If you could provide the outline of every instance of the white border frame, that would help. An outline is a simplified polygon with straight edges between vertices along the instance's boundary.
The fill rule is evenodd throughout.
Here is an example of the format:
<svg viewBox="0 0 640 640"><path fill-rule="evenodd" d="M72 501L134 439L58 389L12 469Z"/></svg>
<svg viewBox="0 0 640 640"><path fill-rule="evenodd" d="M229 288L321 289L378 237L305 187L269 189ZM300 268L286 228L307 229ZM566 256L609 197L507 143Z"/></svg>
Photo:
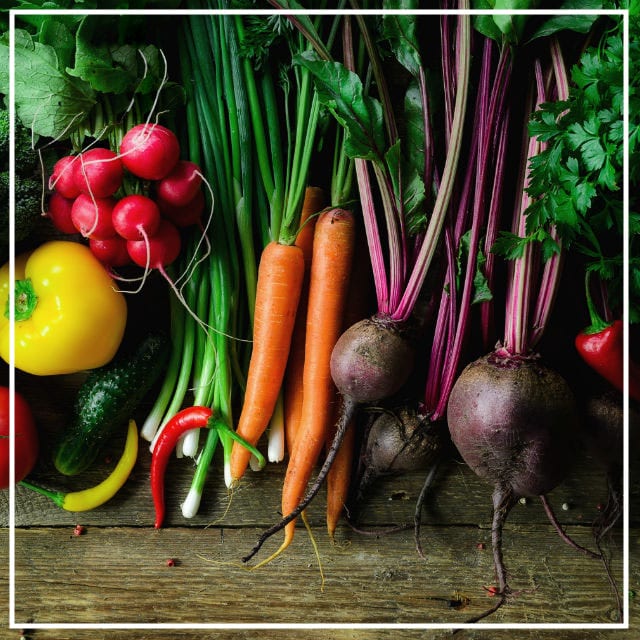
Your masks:
<svg viewBox="0 0 640 640"><path fill-rule="evenodd" d="M415 630L436 629L568 629L630 629L629 584L629 396L624 393L623 493L623 620L618 623L472 623L289 623L59 623L15 622L15 485L9 484L9 629L174 629L178 630L229 629L263 630L272 629L346 629L351 630L392 629ZM46 10L36 11L9 9L9 27L10 49L9 55L10 173L10 281L14 280L15 260L14 187L15 165L14 95L15 79L14 51L15 41L15 16L28 14L47 15L141 15L148 16L173 15L273 15L276 9L234 10L107 10ZM625 265L629 265L629 147L629 10L592 10L588 9L554 10L464 10L418 9L410 13L417 15L495 15L620 15L623 19L623 46L625 54L623 66L624 97L623 140L624 161L623 166L623 204L624 208L623 257ZM14 326L10 324L10 366L9 370L10 398L10 478L15 476L15 410L13 395L15 389L14 342ZM366 15L403 14L403 10L322 10L305 9L285 11L293 15L338 15L361 14ZM623 279L624 306L623 319L625 327L629 326L628 306L629 284L628 269L625 269ZM625 359L623 372L625 389L628 389L629 375L628 359L629 349L629 338L627 330L624 336ZM10 287L9 302L13 322L14 288Z"/></svg>

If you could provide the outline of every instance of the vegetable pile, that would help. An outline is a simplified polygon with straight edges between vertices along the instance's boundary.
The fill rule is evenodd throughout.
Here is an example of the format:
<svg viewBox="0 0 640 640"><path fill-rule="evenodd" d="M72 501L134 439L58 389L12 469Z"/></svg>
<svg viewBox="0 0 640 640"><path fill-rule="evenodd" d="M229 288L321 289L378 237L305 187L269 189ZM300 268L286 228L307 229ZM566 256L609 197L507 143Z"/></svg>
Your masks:
<svg viewBox="0 0 640 640"><path fill-rule="evenodd" d="M590 13L494 13L494 2L442 2L440 14L420 14L417 0L348 3L352 11L307 13L297 0L242 1L186 0L175 8L209 10L176 16L149 35L141 15L20 15L15 34L16 179L14 239L30 246L16 261L16 283L4 267L0 284L6 300L14 287L14 304L0 324L0 355L9 362L9 326L14 322L16 367L29 376L82 374L76 403L52 453L55 469L72 477L95 465L107 442L118 437L127 441L121 462L91 493L54 491L26 478L36 463L27 458L16 480L68 510L94 509L114 495L136 465L138 436L149 443L150 486L157 529L180 521L165 504L166 493L184 491L182 518L197 515L220 446L226 487L233 492L268 463L284 463L280 515L242 559L248 563L274 534L284 531L282 544L257 566L266 565L293 544L297 524L325 485L327 534L333 539L341 519L356 531L371 485L384 475L410 472L425 476L414 523L419 554L422 501L456 456L492 487L492 539L496 603L473 622L495 612L513 595L501 543L506 516L522 498L537 498L562 539L610 569L601 542L621 518L622 421L640 400L636 329L640 316L640 217L636 190L625 213L623 194L623 61L626 54L640 69L639 18L632 17L631 50L624 52L621 13ZM548 495L570 475L577 442L598 443L607 478L608 507L594 525L594 551L580 547L564 533L553 512ZM637 186L640 76L631 77L630 181ZM144 303L149 285L161 289L157 334L128 310L138 295ZM169 485L167 469L174 451L194 467L190 488ZM27 210L49 223L46 241L29 231ZM40 173L39 191L28 206L22 196ZM270 14L226 11L247 6L272 9ZM0 38L0 57L8 57L8 34ZM534 8L536 3L506 3L503 7ZM117 23L117 42L104 35ZM28 138L27 162L17 157ZM0 92L8 94L7 78L0 76Z"/></svg>

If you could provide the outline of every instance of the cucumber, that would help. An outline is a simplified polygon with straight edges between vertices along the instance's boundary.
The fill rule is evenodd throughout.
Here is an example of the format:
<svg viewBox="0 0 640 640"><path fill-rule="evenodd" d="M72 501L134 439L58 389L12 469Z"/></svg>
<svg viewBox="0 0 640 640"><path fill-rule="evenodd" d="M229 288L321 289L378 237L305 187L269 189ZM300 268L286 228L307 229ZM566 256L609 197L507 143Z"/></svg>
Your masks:
<svg viewBox="0 0 640 640"><path fill-rule="evenodd" d="M93 464L106 443L121 427L124 431L133 413L147 393L158 379L165 366L169 352L169 341L166 336L153 333L144 338L133 353L117 356L111 363L91 371L79 389L74 407L71 425L63 431L54 449L53 460L55 468L64 475L71 476L81 473Z"/></svg>

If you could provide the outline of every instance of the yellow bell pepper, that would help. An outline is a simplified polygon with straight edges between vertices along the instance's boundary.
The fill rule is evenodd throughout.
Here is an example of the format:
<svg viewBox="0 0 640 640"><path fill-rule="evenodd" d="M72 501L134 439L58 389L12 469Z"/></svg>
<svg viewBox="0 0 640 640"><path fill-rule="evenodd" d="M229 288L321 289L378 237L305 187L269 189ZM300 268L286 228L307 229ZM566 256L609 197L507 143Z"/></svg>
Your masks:
<svg viewBox="0 0 640 640"><path fill-rule="evenodd" d="M127 317L127 302L103 266L85 245L68 241L51 241L15 259L15 325L14 336L16 368L34 375L53 375L73 373L102 366L113 358L123 338ZM0 293L5 301L5 313L0 318L0 355L6 362L10 362L10 315L9 310L10 276L8 263L0 271Z"/></svg>

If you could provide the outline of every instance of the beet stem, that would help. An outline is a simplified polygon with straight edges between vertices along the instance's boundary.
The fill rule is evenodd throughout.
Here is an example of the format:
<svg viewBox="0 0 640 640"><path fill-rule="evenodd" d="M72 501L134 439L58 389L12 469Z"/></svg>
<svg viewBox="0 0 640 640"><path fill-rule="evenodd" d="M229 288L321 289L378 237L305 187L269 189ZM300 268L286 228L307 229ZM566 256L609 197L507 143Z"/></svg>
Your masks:
<svg viewBox="0 0 640 640"><path fill-rule="evenodd" d="M248 562L260 549L266 540L279 531L296 518L304 511L319 491L333 463L350 422L359 404L345 395L341 413L336 426L336 432L324 462L314 482L303 499L294 510L260 535L258 541L249 554L242 558L242 562Z"/></svg>
<svg viewBox="0 0 640 640"><path fill-rule="evenodd" d="M563 541L572 547L583 553L589 557L596 559L602 559L602 555L594 552L576 543L562 528L554 512L550 503L545 495L541 495L540 497L546 513L550 521Z"/></svg>

